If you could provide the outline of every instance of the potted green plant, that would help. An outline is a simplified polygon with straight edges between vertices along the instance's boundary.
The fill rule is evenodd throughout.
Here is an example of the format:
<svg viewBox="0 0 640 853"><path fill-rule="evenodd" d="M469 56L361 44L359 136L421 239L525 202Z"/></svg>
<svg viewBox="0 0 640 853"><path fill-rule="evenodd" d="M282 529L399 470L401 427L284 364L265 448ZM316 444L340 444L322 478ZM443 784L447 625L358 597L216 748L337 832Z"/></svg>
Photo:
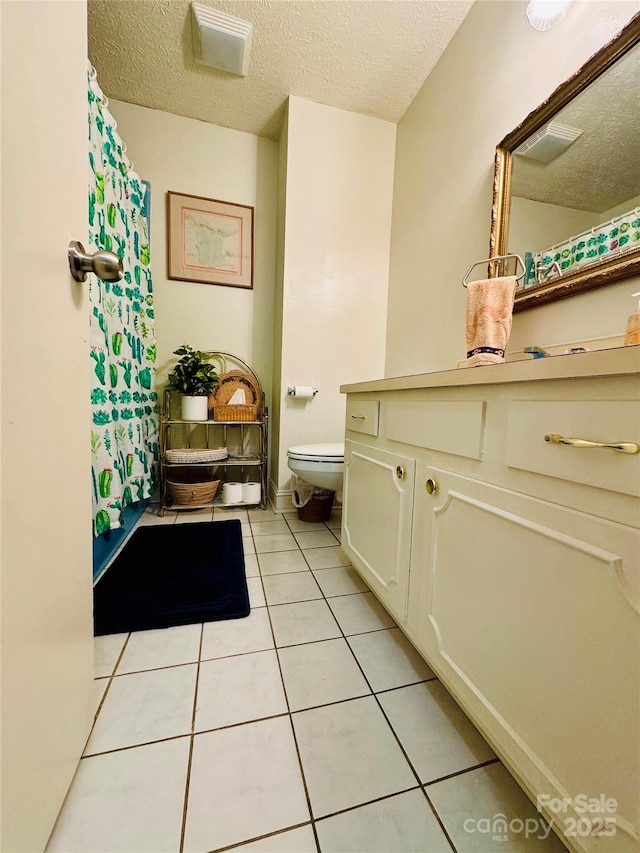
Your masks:
<svg viewBox="0 0 640 853"><path fill-rule="evenodd" d="M191 420L204 421L208 419L208 395L219 385L219 379L214 365L208 362L206 355L201 351L195 350L188 345L184 344L173 353L181 358L168 376L168 388L177 392L183 396L182 403L182 420Z"/></svg>

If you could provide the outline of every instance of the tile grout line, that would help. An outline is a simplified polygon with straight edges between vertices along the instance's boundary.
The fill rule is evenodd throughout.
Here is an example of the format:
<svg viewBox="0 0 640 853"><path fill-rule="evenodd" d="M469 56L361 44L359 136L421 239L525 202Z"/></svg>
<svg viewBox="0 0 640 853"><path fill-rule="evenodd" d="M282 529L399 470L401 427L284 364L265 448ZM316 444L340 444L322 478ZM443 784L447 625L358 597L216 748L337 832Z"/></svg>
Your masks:
<svg viewBox="0 0 640 853"><path fill-rule="evenodd" d="M401 685L397 687L379 691L374 691L349 642L348 636L360 636L357 634L347 636L343 631L344 638L355 660L372 692L377 704L392 732L402 752L417 780L431 810L453 851L457 853L457 849L439 814L426 790L427 787L445 779L456 777L477 769L484 766L499 762L498 758L493 759L456 772L427 783L422 782L399 738L378 697L378 693L386 693L401 689L421 683L427 683L433 681L439 682L437 676L407 685ZM394 621L393 628L400 630L395 618L391 617ZM377 596L373 596L377 602ZM365 633L375 633L373 632L362 632ZM343 630L339 624L341 632ZM329 602L326 603L330 606Z"/></svg>
<svg viewBox="0 0 640 853"><path fill-rule="evenodd" d="M305 821L273 832L254 837L238 843L234 843L220 848L215 848L207 853L225 853L230 850L241 850L250 844L267 839L277 837L287 832L302 828L306 826L312 826L312 821Z"/></svg>
<svg viewBox="0 0 640 853"><path fill-rule="evenodd" d="M426 801L442 831L450 845L454 853L458 853L457 849L438 812L433 802L424 787L422 787L422 792L425 797Z"/></svg>
<svg viewBox="0 0 640 853"><path fill-rule="evenodd" d="M426 793L422 785L421 781L400 740L383 709L377 695L374 691L371 684L353 650L349 643L347 636L339 623L324 591L320 588L322 593L323 599L327 605L342 635L342 638L345 642L370 691L370 693L374 698L378 707L382 713L389 728L408 764L418 784L416 788L411 788L406 790L413 790L420 789L425 797L441 829L452 849L456 853L456 849L443 823ZM350 811L367 805L360 803L343 811ZM319 843L315 826L315 819L314 821L314 833L318 847L318 851L320 851ZM386 799L404 792L395 792L381 799ZM395 618L393 627L398 627ZM375 633L375 631L370 632L361 632L364 633ZM293 715L291 718L293 728ZM343 701L353 701L351 699ZM327 703L330 704L338 704L336 703ZM379 629L382 630L389 630L387 629Z"/></svg>
<svg viewBox="0 0 640 853"><path fill-rule="evenodd" d="M186 666L192 666L198 664L198 660L190 660L177 663L169 664L165 666L154 666L143 669L114 674L114 678L120 678L131 675L138 675L149 672L157 672L162 670L175 669ZM169 626L169 628L174 627L183 627L181 626ZM147 629L150 630L165 630L163 629Z"/></svg>
<svg viewBox="0 0 640 853"><path fill-rule="evenodd" d="M341 704L360 699L378 695L370 690L370 692L337 700L318 704L274 714L247 719L199 730L193 731L194 735L205 734L237 728L244 725L288 716L292 716L306 712ZM104 750L84 756L90 758L124 751L158 743L170 741L192 736L190 732L159 738L155 740L142 742ZM419 783L424 787L428 787L437 783L495 763L501 763L498 757L429 781ZM432 678L383 690L378 693L387 693L399 691L407 687L415 686L428 683L438 679ZM279 652L278 648L248 652L244 654L264 654L272 651ZM332 642L342 640L341 636L317 642ZM293 648L289 646L281 648ZM223 658L213 660L223 660Z"/></svg>
<svg viewBox="0 0 640 853"><path fill-rule="evenodd" d="M307 784L290 708L289 700L283 675L278 648L272 622L270 610L265 591L265 604L276 655L281 682L282 689L284 694L287 710L287 714L296 752L297 759L310 818L310 823L313 834L317 852L320 853L320 847L318 838ZM262 569L260 565L260 561L256 549L256 557L261 579L263 578ZM302 551L299 547L296 539L297 550Z"/></svg>
<svg viewBox="0 0 640 853"><path fill-rule="evenodd" d="M257 566L258 566L258 572L259 572L258 576L262 590L264 601L264 605L266 608L267 604L266 592L265 588L262 574L260 568L259 561L256 554L255 554ZM273 637L274 641L274 648L275 646L275 637ZM255 549L255 541L254 543L254 551ZM244 580L247 580L246 575ZM254 607L250 609L255 609Z"/></svg>
<svg viewBox="0 0 640 853"><path fill-rule="evenodd" d="M497 763L501 763L500 758L496 757L479 763L468 768L450 773L427 782L421 783L423 788L427 788L439 783L465 774Z"/></svg>
<svg viewBox="0 0 640 853"><path fill-rule="evenodd" d="M101 757L107 755L111 755L161 743L165 743L177 740L188 738L192 735L188 731L182 734L172 735L166 737L162 737L155 740L141 742L113 748L99 752L93 753L83 756L83 760Z"/></svg>
<svg viewBox="0 0 640 853"><path fill-rule="evenodd" d="M422 784L420 779L397 735L391 724L380 703L364 670L349 643L347 637L332 611L331 611L346 644L371 693L375 700L393 734L393 735L410 767L419 787Z"/></svg>
<svg viewBox="0 0 640 853"><path fill-rule="evenodd" d="M310 706L303 707L290 712L292 716L305 713L306 712L330 707L334 705L344 704L351 701L364 698L368 698L373 694L370 692L333 701ZM342 638L333 638L323 642L333 642L338 641Z"/></svg>
<svg viewBox="0 0 640 853"><path fill-rule="evenodd" d="M375 700L377 705L389 727L417 782L419 787L426 799L441 829L452 849L454 853L458 853L453 842L433 804L422 785L420 778L389 719L384 710L380 701L349 643L347 636L340 625L323 591L324 599L330 610L342 634L343 638ZM399 628L395 620L392 616L394 627ZM352 807L359 808L362 804Z"/></svg>
<svg viewBox="0 0 640 853"><path fill-rule="evenodd" d="M370 800L340 809L317 818L318 821L324 821L334 817L358 810L358 809L391 799L414 791L421 791L420 785L416 785L394 792L377 797Z"/></svg>
<svg viewBox="0 0 640 853"><path fill-rule="evenodd" d="M418 773L410 759L380 701L377 694L373 689L345 634L345 640L365 680L371 689L372 693L377 705L389 727L414 776L418 782L418 784L435 818L452 849L453 853L458 853L452 839L434 805L424 789ZM399 628L394 618L394 627Z"/></svg>
<svg viewBox="0 0 640 853"><path fill-rule="evenodd" d="M422 784L418 774L417 773L388 718L383 709L362 667L348 641L347 636L338 621L331 607L323 590L321 589L323 599L328 608L342 636L342 638L346 644L370 691L370 695L374 697L378 707L382 713L386 722L390 729L392 734L395 739L411 770L417 783L416 787L422 789ZM446 837L455 853L455 848L449 836L441 822L437 814L436 817ZM318 851L320 851L319 843L315 826L315 817L314 819L310 801L309 802L309 807L313 820L314 835L318 846ZM293 725L293 716L290 712L291 723L295 739L295 729ZM365 804L357 804L349 809L350 810L361 807ZM304 773L302 767L302 762L298 751L301 770L303 773L303 780L304 778ZM286 688L284 685L284 679L281 671L281 676L283 679L283 686L286 696ZM395 792L388 796L392 796L403 792ZM394 627L398 627L394 619ZM353 700L349 699L347 700L342 700L345 702ZM327 703L330 705L339 703ZM430 803L428 796L426 800ZM270 613L269 615L270 623L271 623ZM366 634L371 632L362 632ZM364 699L369 697L360 697ZM298 748L296 739L296 748ZM410 788L409 790L414 790L414 788ZM275 642L275 634L274 636L274 644ZM288 697L287 699L287 706L288 704Z"/></svg>
<svg viewBox="0 0 640 853"><path fill-rule="evenodd" d="M266 609L275 650L283 693L285 698L288 719L294 742L301 777L309 814L311 821L311 825L317 852L320 853L320 848L316 830L309 792L303 766L290 708L289 699L283 674L270 612L268 604Z"/></svg>
<svg viewBox="0 0 640 853"><path fill-rule="evenodd" d="M62 814L69 799L73 782L83 761L85 760L85 753L87 746L96 724L98 717L103 706L115 672L131 635L129 632L108 679L108 683L97 709L94 714L94 718L84 745L81 755L73 775L50 832L47 838L45 849L47 849ZM86 756L87 759L93 756ZM94 678L93 681L99 680Z"/></svg>
<svg viewBox="0 0 640 853"><path fill-rule="evenodd" d="M90 755L85 756L86 749L98 719L101 710L110 688L116 670L131 636L130 631L123 644L119 654L111 672L111 675L107 676L108 683L96 710L94 714L90 729L80 755L80 760L77 765L66 793L63 799L48 837L45 849L45 851L48 847L61 815L69 799L73 782L82 762L88 758L94 757ZM94 678L93 681L104 680Z"/></svg>
<svg viewBox="0 0 640 853"><path fill-rule="evenodd" d="M82 752L81 758L83 757L99 716L111 687L113 680L116 676L117 669L121 661L131 636L131 632L129 632L124 642L119 654L108 678L108 682L97 708L94 714L94 718ZM95 635L94 637L94 656L95 654ZM101 679L93 678L94 682Z"/></svg>
<svg viewBox="0 0 640 853"><path fill-rule="evenodd" d="M451 837L431 800L426 793L418 773L410 759L407 752L404 747L381 703L377 693L371 688L373 695L377 705L389 727L417 782L442 831L451 847L454 853L458 853ZM360 669L367 683L370 687L371 685L345 635L345 640Z"/></svg>
<svg viewBox="0 0 640 853"><path fill-rule="evenodd" d="M201 653L203 641L204 623L200 624L200 636L198 654L198 660L196 674L193 704L189 749L186 772L185 787L179 846L179 853L183 853L185 837L190 785L195 735L195 726L199 680L201 661Z"/></svg>
<svg viewBox="0 0 640 853"><path fill-rule="evenodd" d="M344 638L365 680L372 690L373 695L379 708L391 730L402 752L419 784L421 790L435 818L453 851L453 853L457 853L457 849L439 814L426 790L426 784L434 784L434 782L423 784L400 740L378 697L378 693L374 691L352 648L346 635L345 634ZM399 690L411 685L403 685L387 690L379 691L379 693L386 693L395 690ZM450 775L454 776L462 775L477 767L472 767ZM416 683L426 683L432 681L438 681L437 676L433 678L424 680ZM394 627L401 631L394 618Z"/></svg>
<svg viewBox="0 0 640 853"><path fill-rule="evenodd" d="M205 734L235 728L247 724L301 713L306 711L329 707L332 705L343 704L352 700L370 697L374 693L370 692L359 695L337 700L304 707L291 711L248 719L200 730L192 732L196 734ZM87 755L87 758L114 753L162 742L174 740L190 736L189 731L184 733L163 737L150 741L146 741L105 750ZM162 669L172 669L184 666L192 666L198 662L182 664L125 674L137 675L146 672L156 672ZM264 654L272 651L279 652L278 647L271 649L258 650L228 657L237 657ZM400 690L408 686L412 686L438 679L434 678L392 688L380 692L386 693ZM322 642L332 642L342 640L341 636L325 640L321 640L299 645L310 645ZM429 785L450 777L443 777L423 784ZM487 764L493 763L500 759L490 759ZM209 658L200 662L203 663L210 662ZM467 771L457 771L454 776ZM210 660L225 660L225 657ZM291 646L285 646L279 648L294 648ZM484 765L474 765L473 769Z"/></svg>
<svg viewBox="0 0 640 853"><path fill-rule="evenodd" d="M224 731L259 722L287 717L290 713L285 711L281 713L243 720L214 727L196 731L162 737L152 741L148 741L117 747L88 755L85 757L90 758L136 749L140 747L152 745L156 743L162 743L198 735ZM273 649L266 651L276 651Z"/></svg>

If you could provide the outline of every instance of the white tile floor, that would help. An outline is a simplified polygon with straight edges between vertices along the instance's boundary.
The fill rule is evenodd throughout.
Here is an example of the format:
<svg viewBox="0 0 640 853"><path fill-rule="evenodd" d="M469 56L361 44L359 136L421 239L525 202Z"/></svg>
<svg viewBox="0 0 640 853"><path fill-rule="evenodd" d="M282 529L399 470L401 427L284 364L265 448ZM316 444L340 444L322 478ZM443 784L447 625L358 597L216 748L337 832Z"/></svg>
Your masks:
<svg viewBox="0 0 640 853"><path fill-rule="evenodd" d="M340 519L336 513L326 525L300 522L295 513L215 510L215 520L237 516L242 522L252 613L245 619L102 637L95 641L95 724L73 783L47 848L50 853L159 853L163 851L199 853L229 849L260 853L422 853L516 851L556 853L565 849L552 832L546 840L512 833L501 841L486 833L464 831L465 819L489 818L500 813L511 819L539 818L533 806L353 569L339 547ZM160 518L148 511L141 524L186 523L212 519L212 513L192 512Z"/></svg>

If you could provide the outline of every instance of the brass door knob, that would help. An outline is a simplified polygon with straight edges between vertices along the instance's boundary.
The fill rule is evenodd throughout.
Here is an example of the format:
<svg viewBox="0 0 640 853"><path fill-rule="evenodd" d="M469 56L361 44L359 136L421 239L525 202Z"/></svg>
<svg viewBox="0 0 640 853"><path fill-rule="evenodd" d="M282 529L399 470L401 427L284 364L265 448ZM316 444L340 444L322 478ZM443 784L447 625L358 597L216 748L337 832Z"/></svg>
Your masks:
<svg viewBox="0 0 640 853"><path fill-rule="evenodd" d="M438 488L437 483L433 478L427 478L425 485L426 490L429 495L432 495L436 493Z"/></svg>
<svg viewBox="0 0 640 853"><path fill-rule="evenodd" d="M398 465L395 472L398 479L403 479L405 476L405 468L402 466Z"/></svg>

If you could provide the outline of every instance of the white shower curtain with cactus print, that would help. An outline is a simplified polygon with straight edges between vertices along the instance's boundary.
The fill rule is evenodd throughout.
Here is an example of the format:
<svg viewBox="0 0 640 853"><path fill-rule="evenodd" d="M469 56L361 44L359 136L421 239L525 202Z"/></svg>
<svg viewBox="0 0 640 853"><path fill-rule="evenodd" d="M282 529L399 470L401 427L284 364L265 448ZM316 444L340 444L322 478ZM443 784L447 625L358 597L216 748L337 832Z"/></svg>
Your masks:
<svg viewBox="0 0 640 853"><path fill-rule="evenodd" d="M120 282L107 283L89 274L92 430L91 435L94 536L121 526L124 509L130 504L149 497L154 489L158 454L158 399L155 387L155 364L156 352L149 244L149 226L145 206L145 187L126 156L125 147L117 132L115 121L107 109L107 100L98 86L94 69L90 67L88 91L89 173L89 252L105 249L115 252L123 261L124 277Z"/></svg>

